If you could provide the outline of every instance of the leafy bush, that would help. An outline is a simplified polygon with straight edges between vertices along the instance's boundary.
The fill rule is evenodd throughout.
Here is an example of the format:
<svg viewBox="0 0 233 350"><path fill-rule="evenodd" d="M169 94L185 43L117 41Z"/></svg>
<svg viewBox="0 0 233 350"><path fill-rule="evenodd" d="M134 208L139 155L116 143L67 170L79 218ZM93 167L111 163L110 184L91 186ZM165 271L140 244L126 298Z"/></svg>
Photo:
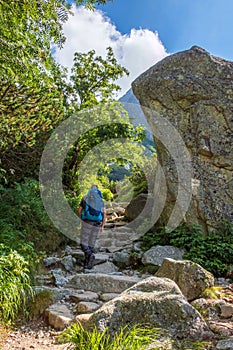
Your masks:
<svg viewBox="0 0 233 350"><path fill-rule="evenodd" d="M196 225L185 225L183 224L170 233L169 233L164 226L159 232L146 234L142 238L143 250L147 250L154 245L171 245L187 250L183 258L191 260L199 264L212 273L217 277L227 275L233 260L233 225L228 222L222 222L216 230L206 234L203 232L201 227Z"/></svg>
<svg viewBox="0 0 233 350"><path fill-rule="evenodd" d="M24 309L28 297L32 296L32 290L30 285L29 270L28 262L20 255L16 251L12 251L5 255L3 254L5 246L1 245L2 250L0 258L0 319L6 322L14 320L18 314L20 310Z"/></svg>
<svg viewBox="0 0 233 350"><path fill-rule="evenodd" d="M111 191L109 189L105 189L102 191L103 199L107 201L111 201L113 199L113 195Z"/></svg>
<svg viewBox="0 0 233 350"><path fill-rule="evenodd" d="M69 349L86 350L117 350L121 349L128 350L141 350L145 349L150 344L158 337L159 330L147 327L138 326L134 326L131 328L126 327L122 328L112 338L106 329L102 332L100 332L95 328L91 331L84 330L81 324L75 323L62 333L59 337L59 341L64 341L69 343Z"/></svg>
<svg viewBox="0 0 233 350"><path fill-rule="evenodd" d="M55 229L44 208L40 196L39 185L38 181L27 179L24 183L20 184L16 183L14 188L8 188L0 187L0 194L1 198L0 205L0 242L3 243L13 249L18 251L19 250L22 255L24 250L30 250L30 254L32 253L33 247L38 251L43 250L49 250L56 249L63 240L64 242L64 237Z"/></svg>

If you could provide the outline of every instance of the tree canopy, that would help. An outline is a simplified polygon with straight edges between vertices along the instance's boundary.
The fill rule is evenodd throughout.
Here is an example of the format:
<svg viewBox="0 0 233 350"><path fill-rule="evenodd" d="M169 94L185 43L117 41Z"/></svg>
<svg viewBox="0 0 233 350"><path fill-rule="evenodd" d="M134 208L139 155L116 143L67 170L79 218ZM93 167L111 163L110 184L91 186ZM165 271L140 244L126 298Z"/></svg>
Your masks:
<svg viewBox="0 0 233 350"><path fill-rule="evenodd" d="M9 185L16 181L21 181L26 177L33 177L37 178L40 159L45 144L55 127L63 120L69 117L72 113L114 100L114 93L121 88L115 83L117 79L128 73L126 69L118 64L111 48L107 48L106 58L98 57L94 50L83 54L77 52L74 57L74 62L71 75L71 80L69 81L66 69L57 64L53 56L53 46L62 47L65 40L61 25L67 20L70 9L67 2L63 0L28 0L16 1L13 6L6 0L1 0L0 5L0 23L2 30L0 40L3 48L0 58L1 69L0 108L0 155L0 181ZM135 130L121 107L124 118L124 122L117 125L105 126L100 129L95 129L80 137L75 146L76 152L71 151L72 157L72 162L67 158L67 168L74 175L78 164L89 150L102 140L112 137L127 137L135 140L143 137L141 128ZM92 6L96 4L103 4L107 1L86 0L77 2L78 5ZM75 165L72 165L75 156ZM111 109L115 108L113 103ZM107 114L103 113L102 118Z"/></svg>

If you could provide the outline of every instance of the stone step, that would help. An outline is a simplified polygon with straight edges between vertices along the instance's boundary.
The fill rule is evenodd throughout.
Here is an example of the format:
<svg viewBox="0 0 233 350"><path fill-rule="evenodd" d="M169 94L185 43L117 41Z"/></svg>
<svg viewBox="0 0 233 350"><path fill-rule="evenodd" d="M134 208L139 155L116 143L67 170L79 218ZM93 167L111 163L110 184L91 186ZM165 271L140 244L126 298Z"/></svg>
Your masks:
<svg viewBox="0 0 233 350"><path fill-rule="evenodd" d="M72 321L74 320L75 316L71 310L70 309L68 305L57 303L55 303L48 307L45 311L45 316L47 319L49 324L57 330L62 330L71 324Z"/></svg>
<svg viewBox="0 0 233 350"><path fill-rule="evenodd" d="M70 279L66 285L66 289L68 287L82 289L89 291L100 293L120 293L127 289L142 279L136 277L122 276L111 274L113 275L109 275L101 273L90 273L86 274L78 274L74 276Z"/></svg>
<svg viewBox="0 0 233 350"><path fill-rule="evenodd" d="M110 253L95 253L95 264L100 264L105 262L112 258L112 254ZM76 250L72 250L71 255L76 258L76 262L81 264L83 263L84 255L83 251L80 249L74 249Z"/></svg>
<svg viewBox="0 0 233 350"><path fill-rule="evenodd" d="M121 231L118 229L117 231L111 230L106 231L99 235L98 239L97 240L96 245L99 249L103 248L107 249L111 253L122 250L123 249L132 246L134 241L138 240L138 234L134 232Z"/></svg>

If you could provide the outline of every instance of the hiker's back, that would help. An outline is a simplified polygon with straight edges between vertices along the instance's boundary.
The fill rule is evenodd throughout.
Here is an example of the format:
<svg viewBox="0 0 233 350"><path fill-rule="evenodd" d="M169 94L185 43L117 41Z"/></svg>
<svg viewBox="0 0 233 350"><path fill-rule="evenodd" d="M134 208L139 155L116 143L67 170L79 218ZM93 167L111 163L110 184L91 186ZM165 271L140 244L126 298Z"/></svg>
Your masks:
<svg viewBox="0 0 233 350"><path fill-rule="evenodd" d="M84 198L85 202L85 207L82 214L82 219L85 220L98 221L102 221L103 217L104 203L101 196L101 192L96 188L91 188L88 193L86 197Z"/></svg>

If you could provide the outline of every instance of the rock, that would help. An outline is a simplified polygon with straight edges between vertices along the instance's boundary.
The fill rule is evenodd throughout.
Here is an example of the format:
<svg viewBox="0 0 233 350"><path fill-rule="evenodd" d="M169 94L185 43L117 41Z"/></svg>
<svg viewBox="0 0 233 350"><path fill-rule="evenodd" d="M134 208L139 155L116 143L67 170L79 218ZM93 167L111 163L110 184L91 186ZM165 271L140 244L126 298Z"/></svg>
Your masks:
<svg viewBox="0 0 233 350"><path fill-rule="evenodd" d="M120 293L131 286L139 281L139 278L135 277L120 276L114 275L108 275L96 273L97 274L78 274L71 279L67 285L74 288L80 289L82 288L86 290L90 290L94 292L110 293L114 292L115 293Z"/></svg>
<svg viewBox="0 0 233 350"><path fill-rule="evenodd" d="M68 245L67 245L64 251L64 253L69 255L72 254L73 249Z"/></svg>
<svg viewBox="0 0 233 350"><path fill-rule="evenodd" d="M82 250L78 248L77 249L73 249L71 253L72 257L75 258L77 266L78 265L82 265L84 261L84 254Z"/></svg>
<svg viewBox="0 0 233 350"><path fill-rule="evenodd" d="M38 286L35 286L34 289L36 294L39 293L46 291L47 291L51 292L52 296L52 299L58 301L64 299L69 298L69 296L74 292L70 289L69 289L61 287L57 288L59 287Z"/></svg>
<svg viewBox="0 0 233 350"><path fill-rule="evenodd" d="M60 262L60 258L56 257L46 257L48 258L44 258L43 262L46 267L50 267L54 265L56 265Z"/></svg>
<svg viewBox="0 0 233 350"><path fill-rule="evenodd" d="M189 301L199 298L205 289L214 285L214 276L208 271L203 268L199 265L193 262L188 260L178 261L172 259L166 258L158 270L155 275L158 277L166 277L171 279L176 282L183 294L187 299Z"/></svg>
<svg viewBox="0 0 233 350"><path fill-rule="evenodd" d="M113 261L120 264L126 265L130 265L130 256L128 252L126 251L118 251L120 252L115 252L113 255Z"/></svg>
<svg viewBox="0 0 233 350"><path fill-rule="evenodd" d="M94 266L93 270L98 273L102 273L109 274L115 272L119 271L118 270L118 267L111 262L107 261L107 262Z"/></svg>
<svg viewBox="0 0 233 350"><path fill-rule="evenodd" d="M108 253L102 254L104 253L96 253L95 256L95 265L104 263L104 262L108 261L111 256L112 255Z"/></svg>
<svg viewBox="0 0 233 350"><path fill-rule="evenodd" d="M193 306L203 315L213 320L213 319L217 320L219 318L220 312L219 300L215 300L211 299L199 298L201 299L196 299L190 304Z"/></svg>
<svg viewBox="0 0 233 350"><path fill-rule="evenodd" d="M56 270L51 270L51 273L54 278L55 281L54 282L57 287L60 287L66 284L68 280L66 277L65 278L61 269L54 269Z"/></svg>
<svg viewBox="0 0 233 350"><path fill-rule="evenodd" d="M70 255L66 256L61 259L61 263L64 267L66 270L67 271L72 271L74 266L74 264L76 261L76 259L71 256L73 255Z"/></svg>
<svg viewBox="0 0 233 350"><path fill-rule="evenodd" d="M58 330L62 330L70 324L74 318L74 316L66 305L57 303L50 306L50 307L45 310L45 315L48 319L48 323L53 327Z"/></svg>
<svg viewBox="0 0 233 350"><path fill-rule="evenodd" d="M144 254L142 258L142 262L145 266L150 264L160 266L165 258L170 258L176 260L181 260L183 256L184 252L184 250L182 250L176 247L170 246L160 246L158 245L151 248L147 251Z"/></svg>
<svg viewBox="0 0 233 350"><path fill-rule="evenodd" d="M146 324L152 327L166 329L174 338L200 340L205 336L211 334L204 320L197 310L190 305L184 297L175 282L166 278L151 277L139 282L124 292L118 297L108 302L104 305L92 315L86 325L91 329L95 326L102 332L106 327L112 335L122 326L138 324L144 325Z"/></svg>
<svg viewBox="0 0 233 350"><path fill-rule="evenodd" d="M119 296L119 293L104 293L100 295L100 300L104 301L105 302L109 301Z"/></svg>
<svg viewBox="0 0 233 350"><path fill-rule="evenodd" d="M48 274L36 275L36 280L39 285L45 285L43 286L48 285L46 286L50 285L53 285L54 283L54 276L50 273Z"/></svg>
<svg viewBox="0 0 233 350"><path fill-rule="evenodd" d="M81 314L87 313L91 313L97 310L100 306L99 304L92 302L88 302L82 301L80 302L79 302L76 308L76 312L80 313Z"/></svg>
<svg viewBox="0 0 233 350"><path fill-rule="evenodd" d="M125 215L129 220L133 220L137 218L142 211L147 201L149 195L142 193L136 197L132 199L132 200L126 208L125 211Z"/></svg>
<svg viewBox="0 0 233 350"><path fill-rule="evenodd" d="M195 223L201 225L205 231L210 231L212 227L217 227L224 219L233 223L233 180L232 176L233 166L232 152L233 136L233 121L232 117L233 103L233 63L211 55L202 48L195 46L189 50L183 51L169 56L160 61L137 78L132 84L133 92L138 99L153 132L158 158L158 162L163 170L166 179L167 193L164 209L157 223L158 226L176 223L181 221L184 213L186 223ZM181 144L175 136L180 135L184 142L185 148L188 152L182 152ZM186 182L191 165L193 169L192 189L190 179ZM176 210L171 217L176 199L178 199ZM192 191L192 198L189 206L189 200ZM191 156L191 162L187 159Z"/></svg>
<svg viewBox="0 0 233 350"><path fill-rule="evenodd" d="M159 335L159 339L156 340L145 349L148 350L152 350L150 349L161 350L173 350L174 348L174 341L168 337L160 336Z"/></svg>
<svg viewBox="0 0 233 350"><path fill-rule="evenodd" d="M94 301L98 300L98 294L94 292L89 291L85 291L82 293L73 293L70 295L70 299L73 301L77 302L84 301L88 302L90 301Z"/></svg>
<svg viewBox="0 0 233 350"><path fill-rule="evenodd" d="M229 318L233 317L233 304L227 303L225 304L220 306L221 310L221 317L224 318Z"/></svg>
<svg viewBox="0 0 233 350"><path fill-rule="evenodd" d="M123 249L128 247L132 247L134 241L139 239L138 238L138 234L131 229L123 226L124 227L115 227L111 229L105 229L98 237L96 244L96 248L99 249L107 249L108 252L114 253L114 252L123 250Z"/></svg>
<svg viewBox="0 0 233 350"><path fill-rule="evenodd" d="M87 322L92 314L93 313L85 313L87 314L82 314L78 315L75 317L75 321L81 323L82 326L85 326Z"/></svg>
<svg viewBox="0 0 233 350"><path fill-rule="evenodd" d="M233 350L233 337L229 337L231 338L221 340L219 341L218 342L216 346L216 349L219 350Z"/></svg>

